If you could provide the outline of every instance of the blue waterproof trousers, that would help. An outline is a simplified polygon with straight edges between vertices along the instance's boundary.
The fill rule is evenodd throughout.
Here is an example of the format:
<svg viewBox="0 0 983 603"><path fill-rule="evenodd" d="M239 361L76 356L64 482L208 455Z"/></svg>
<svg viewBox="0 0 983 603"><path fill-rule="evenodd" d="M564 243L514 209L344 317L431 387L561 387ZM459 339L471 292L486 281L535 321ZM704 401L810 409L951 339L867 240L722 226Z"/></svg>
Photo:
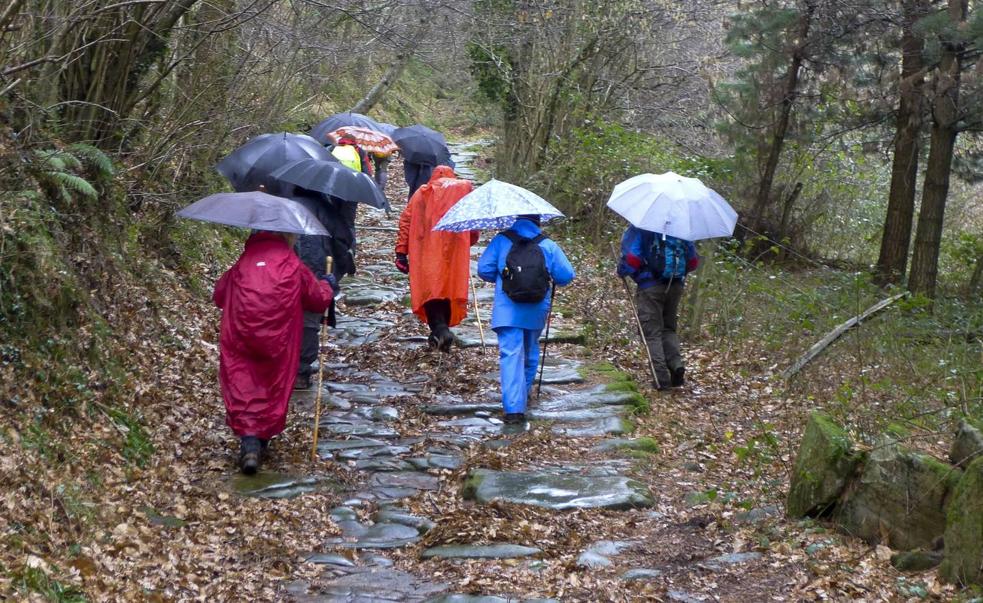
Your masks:
<svg viewBox="0 0 983 603"><path fill-rule="evenodd" d="M539 357L538 341L541 333L541 329L532 330L515 327L499 327L494 329L498 337L500 357L500 376L504 413L525 413L528 394L535 381Z"/></svg>

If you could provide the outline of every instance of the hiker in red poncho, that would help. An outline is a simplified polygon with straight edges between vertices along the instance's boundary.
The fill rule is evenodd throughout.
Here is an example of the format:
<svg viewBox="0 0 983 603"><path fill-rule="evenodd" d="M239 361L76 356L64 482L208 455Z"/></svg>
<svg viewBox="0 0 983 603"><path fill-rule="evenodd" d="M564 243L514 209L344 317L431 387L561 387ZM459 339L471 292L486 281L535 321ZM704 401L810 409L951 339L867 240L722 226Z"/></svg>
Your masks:
<svg viewBox="0 0 983 603"><path fill-rule="evenodd" d="M456 178L452 168L443 165L435 168L428 183L419 188L413 195L400 218L395 255L395 265L401 272L409 274L412 311L431 328L430 345L447 352L456 339L448 327L458 325L466 317L470 271L470 246L477 242L479 231L459 233L433 231L433 227L454 204L474 188L469 181Z"/></svg>
<svg viewBox="0 0 983 603"><path fill-rule="evenodd" d="M331 276L318 280L293 252L295 235L260 231L250 236L239 259L217 282L213 297L215 304L224 311L221 323L219 380L227 412L227 424L240 439L239 465L244 474L255 473L272 437L282 432L285 426L288 403L297 373L304 311L323 313L332 301L337 286Z"/></svg>

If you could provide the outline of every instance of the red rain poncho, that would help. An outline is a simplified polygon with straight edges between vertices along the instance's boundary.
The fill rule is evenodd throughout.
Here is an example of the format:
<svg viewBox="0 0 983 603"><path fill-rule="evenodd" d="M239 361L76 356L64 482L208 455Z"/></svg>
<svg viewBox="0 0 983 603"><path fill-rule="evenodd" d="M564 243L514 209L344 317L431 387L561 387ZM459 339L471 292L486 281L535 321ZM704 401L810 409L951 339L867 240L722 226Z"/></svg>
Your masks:
<svg viewBox="0 0 983 603"><path fill-rule="evenodd" d="M474 189L469 181L455 178L453 170L446 166L436 166L428 183L420 187L414 194L400 217L399 230L395 252L408 255L410 268L409 273L412 311L424 322L428 322L422 305L431 299L450 299L451 312L448 326L455 326L463 320L467 312L470 266L470 248L478 239L478 231L456 233L431 230L448 210L460 199Z"/></svg>
<svg viewBox="0 0 983 603"><path fill-rule="evenodd" d="M239 260L217 282L213 297L215 304L223 310L221 325L219 378L227 412L227 423L236 435L268 439L280 433L285 426L288 403L297 374L303 323L303 310L321 313L330 305L332 298L331 286L318 280L300 260L281 235L262 232L251 235Z"/></svg>

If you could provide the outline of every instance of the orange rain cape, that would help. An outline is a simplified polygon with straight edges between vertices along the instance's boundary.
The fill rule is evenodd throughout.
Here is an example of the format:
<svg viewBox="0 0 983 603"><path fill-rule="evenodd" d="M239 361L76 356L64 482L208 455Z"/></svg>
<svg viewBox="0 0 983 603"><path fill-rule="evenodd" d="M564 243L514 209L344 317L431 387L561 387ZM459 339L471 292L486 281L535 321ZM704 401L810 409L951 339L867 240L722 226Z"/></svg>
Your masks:
<svg viewBox="0 0 983 603"><path fill-rule="evenodd" d="M479 231L456 233L432 230L447 211L460 199L474 189L471 182L456 178L452 169L446 166L438 166L434 170L429 181L415 192L401 216L395 252L407 254L410 267L409 273L412 311L424 322L428 322L422 305L431 299L449 299L451 308L449 326L460 324L467 312L470 269L470 246L477 242Z"/></svg>

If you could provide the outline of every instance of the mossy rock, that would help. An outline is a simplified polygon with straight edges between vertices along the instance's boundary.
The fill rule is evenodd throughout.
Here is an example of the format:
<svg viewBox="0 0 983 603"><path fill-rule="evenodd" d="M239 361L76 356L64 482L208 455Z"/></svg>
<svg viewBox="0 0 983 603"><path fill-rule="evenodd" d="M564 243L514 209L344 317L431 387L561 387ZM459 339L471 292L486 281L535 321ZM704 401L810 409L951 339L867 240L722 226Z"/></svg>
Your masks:
<svg viewBox="0 0 983 603"><path fill-rule="evenodd" d="M920 549L916 550L903 552L892 555L890 560L893 567L898 570L904 572L918 572L927 570L932 568L938 566L942 559L942 551L926 551Z"/></svg>
<svg viewBox="0 0 983 603"><path fill-rule="evenodd" d="M960 424L950 452L950 458L951 462L957 465L967 465L976 459L983 456L983 427L979 422L975 421L963 420Z"/></svg>
<svg viewBox="0 0 983 603"><path fill-rule="evenodd" d="M970 584L983 585L983 458L977 458L967 468L964 474L955 487L947 512L945 532L945 556L941 570L943 577L950 581L962 584Z"/></svg>
<svg viewBox="0 0 983 603"><path fill-rule="evenodd" d="M949 496L962 474L960 470L927 455L910 451L901 447L891 436L882 439L870 455L859 478L850 485L836 511L835 521L843 531L873 544L883 543L899 550L932 549L945 530L945 506Z"/></svg>
<svg viewBox="0 0 983 603"><path fill-rule="evenodd" d="M826 514L833 505L855 471L861 457L855 450L847 432L826 414L813 411L805 428L798 454L795 461L786 508L790 517L818 516Z"/></svg>

